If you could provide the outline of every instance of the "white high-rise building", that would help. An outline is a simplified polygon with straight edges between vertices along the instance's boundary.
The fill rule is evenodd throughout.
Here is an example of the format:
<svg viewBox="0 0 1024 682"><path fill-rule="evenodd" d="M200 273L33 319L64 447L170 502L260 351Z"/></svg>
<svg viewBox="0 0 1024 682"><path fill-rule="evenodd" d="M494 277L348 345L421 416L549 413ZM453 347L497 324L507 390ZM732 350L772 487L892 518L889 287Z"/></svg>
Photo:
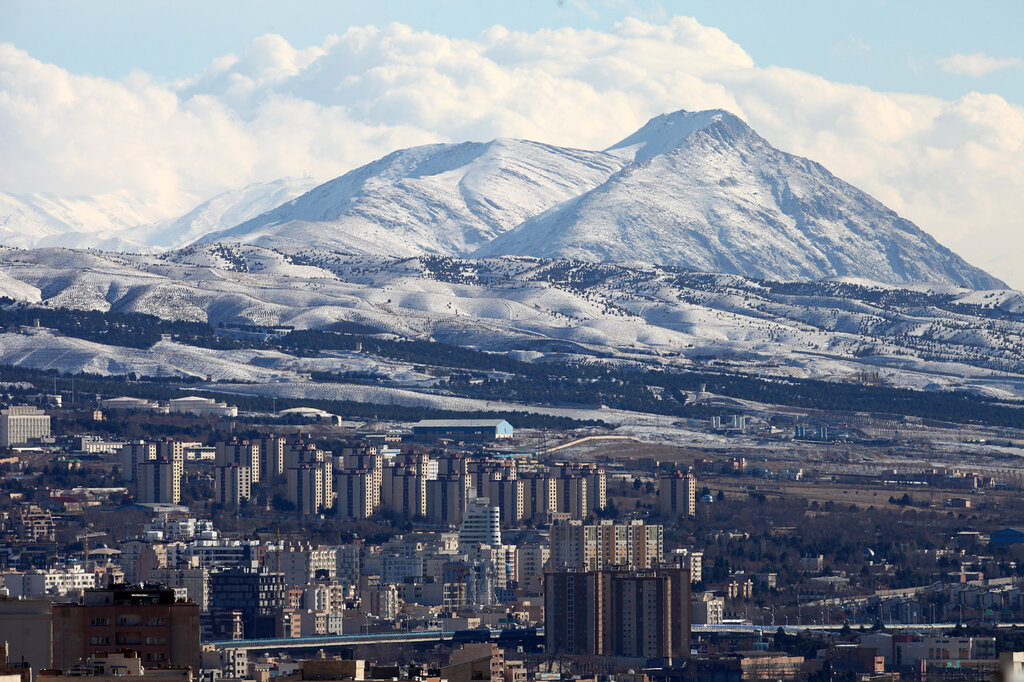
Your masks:
<svg viewBox="0 0 1024 682"><path fill-rule="evenodd" d="M464 515L463 520L459 533L459 543L460 551L477 544L484 544L496 548L501 546L500 519L500 509L495 506L490 506L486 499L476 498L470 502Z"/></svg>
<svg viewBox="0 0 1024 682"><path fill-rule="evenodd" d="M0 412L0 446L7 447L26 444L35 439L46 437L50 436L50 416L33 406L12 406Z"/></svg>

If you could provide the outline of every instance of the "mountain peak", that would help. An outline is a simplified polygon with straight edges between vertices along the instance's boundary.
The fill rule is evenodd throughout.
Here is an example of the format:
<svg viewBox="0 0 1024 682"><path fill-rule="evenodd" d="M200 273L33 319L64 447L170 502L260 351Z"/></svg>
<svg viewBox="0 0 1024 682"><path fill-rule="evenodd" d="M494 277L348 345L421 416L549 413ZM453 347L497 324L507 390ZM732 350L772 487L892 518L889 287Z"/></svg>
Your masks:
<svg viewBox="0 0 1024 682"><path fill-rule="evenodd" d="M860 276L886 282L940 282L976 288L999 288L1003 283L966 262L868 195L839 179L814 162L777 150L737 117L725 111L680 112L655 117L634 133L605 152L626 162L622 170L597 187L506 231L475 252L476 257L504 255L559 257L595 262L632 260L769 279L802 280L841 276Z"/></svg>
<svg viewBox="0 0 1024 682"><path fill-rule="evenodd" d="M719 123L726 123L732 128L751 132L747 124L730 112L720 109L692 112L682 110L655 116L634 133L604 151L629 161L642 162L678 148L694 132L708 128Z"/></svg>

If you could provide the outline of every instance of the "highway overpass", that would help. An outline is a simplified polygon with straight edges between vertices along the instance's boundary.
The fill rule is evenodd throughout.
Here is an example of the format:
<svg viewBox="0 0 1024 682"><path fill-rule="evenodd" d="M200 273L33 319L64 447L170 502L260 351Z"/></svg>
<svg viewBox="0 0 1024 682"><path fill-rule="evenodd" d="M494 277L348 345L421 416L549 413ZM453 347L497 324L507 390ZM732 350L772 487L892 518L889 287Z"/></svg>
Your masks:
<svg viewBox="0 0 1024 682"><path fill-rule="evenodd" d="M277 651L293 649L325 649L366 645L395 644L492 642L507 646L536 646L542 643L544 638L543 628L510 628L506 629L476 629L455 631L437 630L407 630L341 635L330 635L289 638L273 638L211 641L207 643L218 649L243 649L253 651Z"/></svg>
<svg viewBox="0 0 1024 682"><path fill-rule="evenodd" d="M503 646L539 647L544 642L544 628L536 628L478 629L453 631L441 630L406 630L339 635L211 641L207 643L218 649L243 649L251 651L270 651L341 648L367 645L394 644L494 642ZM692 635L712 633L759 632L767 635L776 632L780 627L790 635L806 631L817 632L835 632L845 628L843 624L759 625L736 623L728 623L717 625L692 625ZM885 630L892 631L931 633L953 630L958 624L950 622L927 624L897 624L885 625ZM1022 623L998 623L993 627L1001 628L1020 627ZM851 627L856 633L860 625Z"/></svg>

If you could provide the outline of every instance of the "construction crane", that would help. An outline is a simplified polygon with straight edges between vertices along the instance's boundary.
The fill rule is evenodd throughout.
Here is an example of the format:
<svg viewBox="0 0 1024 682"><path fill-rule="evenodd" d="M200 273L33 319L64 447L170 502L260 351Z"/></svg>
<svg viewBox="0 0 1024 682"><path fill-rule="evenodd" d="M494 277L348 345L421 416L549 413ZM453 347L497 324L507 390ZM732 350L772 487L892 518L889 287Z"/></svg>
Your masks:
<svg viewBox="0 0 1024 682"><path fill-rule="evenodd" d="M92 524L89 524L83 533L75 537L83 542L84 562L85 569L88 573L90 569L89 562L89 538L102 537L108 535L105 533L91 531Z"/></svg>

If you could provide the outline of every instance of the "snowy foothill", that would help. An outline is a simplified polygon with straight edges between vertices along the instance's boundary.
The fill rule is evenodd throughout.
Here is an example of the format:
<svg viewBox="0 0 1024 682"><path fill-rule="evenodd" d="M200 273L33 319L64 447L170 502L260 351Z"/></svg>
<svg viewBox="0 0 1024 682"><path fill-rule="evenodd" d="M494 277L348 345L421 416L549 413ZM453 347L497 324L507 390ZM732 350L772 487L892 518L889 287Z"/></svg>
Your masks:
<svg viewBox="0 0 1024 682"><path fill-rule="evenodd" d="M469 259L429 256L410 258L358 257L317 249L286 250L218 243L191 247L162 255L131 255L57 249L0 249L0 296L45 307L154 315L162 319L203 322L219 329L245 327L312 329L436 341L509 355L530 362L560 359L629 363L674 369L746 372L763 377L856 381L866 372L891 385L933 390L964 390L1001 399L1024 396L1024 324L1018 293L1001 290L895 288L866 281L776 282L655 267L516 257ZM359 372L386 377L389 387L423 390L438 376L366 354L329 352L315 358L298 358L271 351L210 351L165 340L148 349L115 349L67 337L5 334L0 363L68 372L211 377L218 381L288 383L313 372Z"/></svg>

